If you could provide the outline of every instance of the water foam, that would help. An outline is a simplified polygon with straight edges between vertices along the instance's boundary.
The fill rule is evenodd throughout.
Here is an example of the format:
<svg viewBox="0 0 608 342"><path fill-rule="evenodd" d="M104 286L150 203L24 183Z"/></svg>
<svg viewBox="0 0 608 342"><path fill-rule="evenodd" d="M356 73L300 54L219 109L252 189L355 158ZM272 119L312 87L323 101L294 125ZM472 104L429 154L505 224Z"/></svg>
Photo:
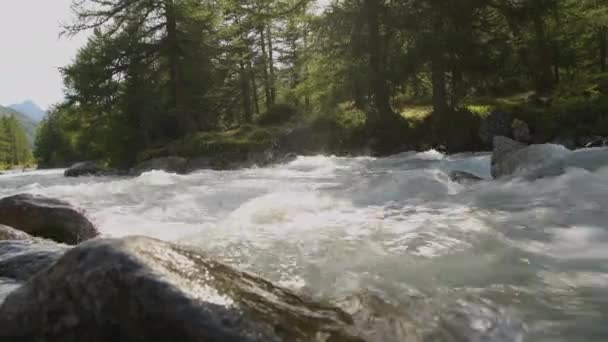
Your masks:
<svg viewBox="0 0 608 342"><path fill-rule="evenodd" d="M604 268L608 247L608 170L603 163L582 152L575 152L572 162L554 177L536 178L521 177L463 185L450 181L448 173L453 170L466 171L490 180L490 157L487 153L446 156L436 151L422 153L405 153L388 158L299 157L289 164L235 171L200 171L186 176L153 171L134 178L115 177L66 179L61 176L62 170L0 175L0 196L28 192L62 198L84 207L106 236L143 235L198 245L217 257L286 285L316 295L338 297L362 289L376 289L393 301L406 305L417 297L437 309L445 305L454 306L463 318L458 329L469 340L499 341L518 340L524 330L533 341L566 341L582 331L573 327L588 311L595 315L588 328L601 342L606 335L599 324L606 311L597 308L595 302L608 292L608 269ZM591 152L591 156L602 158L603 152Z"/></svg>

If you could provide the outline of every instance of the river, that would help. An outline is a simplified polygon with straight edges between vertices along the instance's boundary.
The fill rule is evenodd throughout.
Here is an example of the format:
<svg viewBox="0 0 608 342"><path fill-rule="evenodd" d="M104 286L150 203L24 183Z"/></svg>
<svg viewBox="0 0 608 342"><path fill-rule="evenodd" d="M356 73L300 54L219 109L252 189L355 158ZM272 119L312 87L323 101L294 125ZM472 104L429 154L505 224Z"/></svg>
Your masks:
<svg viewBox="0 0 608 342"><path fill-rule="evenodd" d="M105 236L143 235L199 246L218 258L287 287L318 297L338 298L364 289L406 309L420 331L435 332L431 341L608 341L608 168L600 168L593 172L571 167L564 175L531 181L519 178L463 185L449 180L449 170L468 171L486 179L490 179L490 156L486 154L468 154L449 156L431 150L423 153L406 153L387 158L300 157L287 165L232 171L202 171L186 176L153 171L134 178L63 178L61 169L0 175L0 196L26 192L64 199L84 208Z"/></svg>

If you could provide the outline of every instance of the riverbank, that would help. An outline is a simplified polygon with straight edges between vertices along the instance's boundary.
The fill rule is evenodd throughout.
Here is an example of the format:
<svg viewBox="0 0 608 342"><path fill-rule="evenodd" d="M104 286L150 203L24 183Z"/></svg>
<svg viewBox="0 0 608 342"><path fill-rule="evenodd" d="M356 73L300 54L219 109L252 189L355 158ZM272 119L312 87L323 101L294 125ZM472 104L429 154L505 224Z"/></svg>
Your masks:
<svg viewBox="0 0 608 342"><path fill-rule="evenodd" d="M262 166L281 161L286 154L315 155L357 156L362 155L385 156L407 151L425 151L431 149L452 153L488 151L492 149L492 137L500 135L535 144L552 143L563 145L570 149L605 146L608 141L608 120L604 113L608 113L608 101L603 97L582 99L540 98L531 93L522 93L510 97L472 100L461 109L438 119L432 111L432 107L424 104L402 104L399 110L405 119L403 123L381 128L381 132L366 124L365 114L352 108L343 107L341 112L330 116L304 119L298 118L275 124L249 124L221 132L200 132L155 148L147 149L138 154L138 163L164 157L180 157L197 161L203 166L219 169L231 169L255 165Z"/></svg>

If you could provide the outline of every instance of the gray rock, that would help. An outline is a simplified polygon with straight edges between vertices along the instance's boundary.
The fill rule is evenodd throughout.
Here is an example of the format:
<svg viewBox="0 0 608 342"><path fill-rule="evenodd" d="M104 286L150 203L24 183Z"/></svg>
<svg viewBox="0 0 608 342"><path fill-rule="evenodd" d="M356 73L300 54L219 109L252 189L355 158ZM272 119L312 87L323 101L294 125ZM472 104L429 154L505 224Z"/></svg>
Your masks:
<svg viewBox="0 0 608 342"><path fill-rule="evenodd" d="M493 151L491 164L492 166L492 176L496 178L499 175L497 174L498 170L495 171L495 166L501 162L504 158L504 157L513 152L522 149L526 147L526 145L522 143L516 141L503 136L496 136L493 140Z"/></svg>
<svg viewBox="0 0 608 342"><path fill-rule="evenodd" d="M478 182L483 180L484 179L468 172L462 171L454 170L450 172L449 173L449 177L451 181L456 182L462 184L468 184Z"/></svg>
<svg viewBox="0 0 608 342"><path fill-rule="evenodd" d="M55 199L27 194L21 194L0 199L0 224L4 224L34 236L48 239L67 244L77 244L85 240L93 238L99 234L95 226L85 215L82 211L65 202Z"/></svg>
<svg viewBox="0 0 608 342"><path fill-rule="evenodd" d="M108 170L102 165L98 162L94 161L88 161L84 162L77 163L71 166L71 167L64 171L64 176L67 177L94 176L99 176L108 173Z"/></svg>
<svg viewBox="0 0 608 342"><path fill-rule="evenodd" d="M512 129L513 115L508 112L500 110L495 110L482 120L480 127L479 134L480 139L485 145L490 146L493 142L494 137L499 136L510 137L512 133Z"/></svg>
<svg viewBox="0 0 608 342"><path fill-rule="evenodd" d="M200 170L209 169L213 169L214 167L214 162L212 158L208 157L196 157L198 158L189 159L187 162L185 169L186 173L188 173Z"/></svg>
<svg viewBox="0 0 608 342"><path fill-rule="evenodd" d="M571 151L560 145L546 144L532 145L528 146L504 137L496 137L494 140L494 151L492 157L492 177L497 178L521 172L530 171L543 167L548 162L567 156Z"/></svg>
<svg viewBox="0 0 608 342"><path fill-rule="evenodd" d="M532 139L531 133L528 125L523 121L518 119L514 119L512 123L512 134L515 140L524 143L530 143Z"/></svg>
<svg viewBox="0 0 608 342"><path fill-rule="evenodd" d="M21 285L22 284L13 279L0 277L0 305L1 305L7 296Z"/></svg>
<svg viewBox="0 0 608 342"><path fill-rule="evenodd" d="M424 340L417 330L414 320L402 309L389 303L371 292L365 291L338 301L335 304L353 317L355 324L367 342L421 342Z"/></svg>
<svg viewBox="0 0 608 342"><path fill-rule="evenodd" d="M560 145L563 146L568 149L574 149L578 146L574 138L567 136L562 136L557 138L552 141L552 144Z"/></svg>
<svg viewBox="0 0 608 342"><path fill-rule="evenodd" d="M27 233L15 229L11 227L0 224L0 241L7 240L27 240L32 238L29 234L25 234Z"/></svg>
<svg viewBox="0 0 608 342"><path fill-rule="evenodd" d="M586 136L584 137L579 137L577 140L577 145L580 147L586 148L603 147L608 145L608 138L604 138L600 136Z"/></svg>
<svg viewBox="0 0 608 342"><path fill-rule="evenodd" d="M156 170L178 173L185 173L188 165L188 160L184 158L178 157L164 157L162 158L158 158L145 161L139 164L130 171L131 175L139 175L145 172Z"/></svg>
<svg viewBox="0 0 608 342"><path fill-rule="evenodd" d="M35 274L53 264L64 252L68 247L51 241L33 237L25 233L6 226L0 225L0 305L9 294L24 282Z"/></svg>
<svg viewBox="0 0 608 342"><path fill-rule="evenodd" d="M295 153L287 153L281 158L280 163L284 164L289 163L295 161L298 157L299 156Z"/></svg>
<svg viewBox="0 0 608 342"><path fill-rule="evenodd" d="M56 243L46 240L32 238L28 240L10 240L0 241L0 277L5 278L12 279L16 281L26 281L35 274L55 263L59 258L68 248L68 246Z"/></svg>
<svg viewBox="0 0 608 342"><path fill-rule="evenodd" d="M365 341L353 325L352 317L336 307L313 302L261 279L212 260L198 250L141 237L133 237L122 239L94 240L86 242L68 251L52 266L38 273L22 286L9 294L0 308L0 340L10 342L134 341L354 341Z"/></svg>

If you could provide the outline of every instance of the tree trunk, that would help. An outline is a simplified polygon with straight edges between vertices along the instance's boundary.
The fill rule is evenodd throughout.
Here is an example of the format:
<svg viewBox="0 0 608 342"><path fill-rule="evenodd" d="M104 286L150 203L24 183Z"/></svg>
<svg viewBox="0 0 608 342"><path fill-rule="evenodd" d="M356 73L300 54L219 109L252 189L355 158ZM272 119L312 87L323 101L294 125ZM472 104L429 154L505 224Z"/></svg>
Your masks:
<svg viewBox="0 0 608 342"><path fill-rule="evenodd" d="M537 92L541 94L545 93L551 89L553 85L553 82L551 68L551 59L549 55L550 51L546 38L544 23L542 18L539 14L535 15L533 20L536 43L536 48L534 68L533 74L535 78L536 88Z"/></svg>
<svg viewBox="0 0 608 342"><path fill-rule="evenodd" d="M275 105L274 104L276 100L275 77L274 59L273 54L273 42L271 24L266 25L267 34L266 38L268 45L268 59L269 75L270 87L271 105Z"/></svg>
<svg viewBox="0 0 608 342"><path fill-rule="evenodd" d="M260 112L259 101L258 89L257 87L256 76L254 70L252 66L251 59L248 64L248 70L250 75L252 94L255 113L257 116Z"/></svg>
<svg viewBox="0 0 608 342"><path fill-rule="evenodd" d="M601 73L606 72L607 66L608 49L607 34L607 29L604 25L598 29L599 51L599 64Z"/></svg>
<svg viewBox="0 0 608 342"><path fill-rule="evenodd" d="M446 79L445 64L442 57L437 51L433 57L431 68L432 70L432 98L434 114L439 118L445 116L449 110L446 87Z"/></svg>
<svg viewBox="0 0 608 342"><path fill-rule="evenodd" d="M460 66L456 65L452 67L451 78L451 92L450 96L449 109L453 110L458 107L460 103L466 95L466 91L463 82L463 76Z"/></svg>
<svg viewBox="0 0 608 342"><path fill-rule="evenodd" d="M265 27L261 26L259 29L260 39L260 44L262 55L262 62L264 82L265 98L266 102L265 103L267 110L272 104L271 83L268 68L268 58L266 50L267 50L266 44L265 33Z"/></svg>
<svg viewBox="0 0 608 342"><path fill-rule="evenodd" d="M388 88L384 76L384 69L382 53L382 34L380 30L380 0L364 0L367 17L368 35L368 52L369 58L370 86L373 99L373 104L377 112L378 119L394 114L390 106L390 97Z"/></svg>
<svg viewBox="0 0 608 342"><path fill-rule="evenodd" d="M239 62L240 71L241 93L242 99L244 118L245 122L250 123L252 122L252 117L253 117L251 101L250 90L250 84L247 70L243 61Z"/></svg>
<svg viewBox="0 0 608 342"><path fill-rule="evenodd" d="M166 49L169 71L170 106L175 112L179 129L181 134L185 134L191 132L196 129L192 118L184 101L182 89L182 74L180 58L181 54L177 30L177 21L174 9L173 0L165 0L164 5L165 24L167 33L166 40Z"/></svg>

